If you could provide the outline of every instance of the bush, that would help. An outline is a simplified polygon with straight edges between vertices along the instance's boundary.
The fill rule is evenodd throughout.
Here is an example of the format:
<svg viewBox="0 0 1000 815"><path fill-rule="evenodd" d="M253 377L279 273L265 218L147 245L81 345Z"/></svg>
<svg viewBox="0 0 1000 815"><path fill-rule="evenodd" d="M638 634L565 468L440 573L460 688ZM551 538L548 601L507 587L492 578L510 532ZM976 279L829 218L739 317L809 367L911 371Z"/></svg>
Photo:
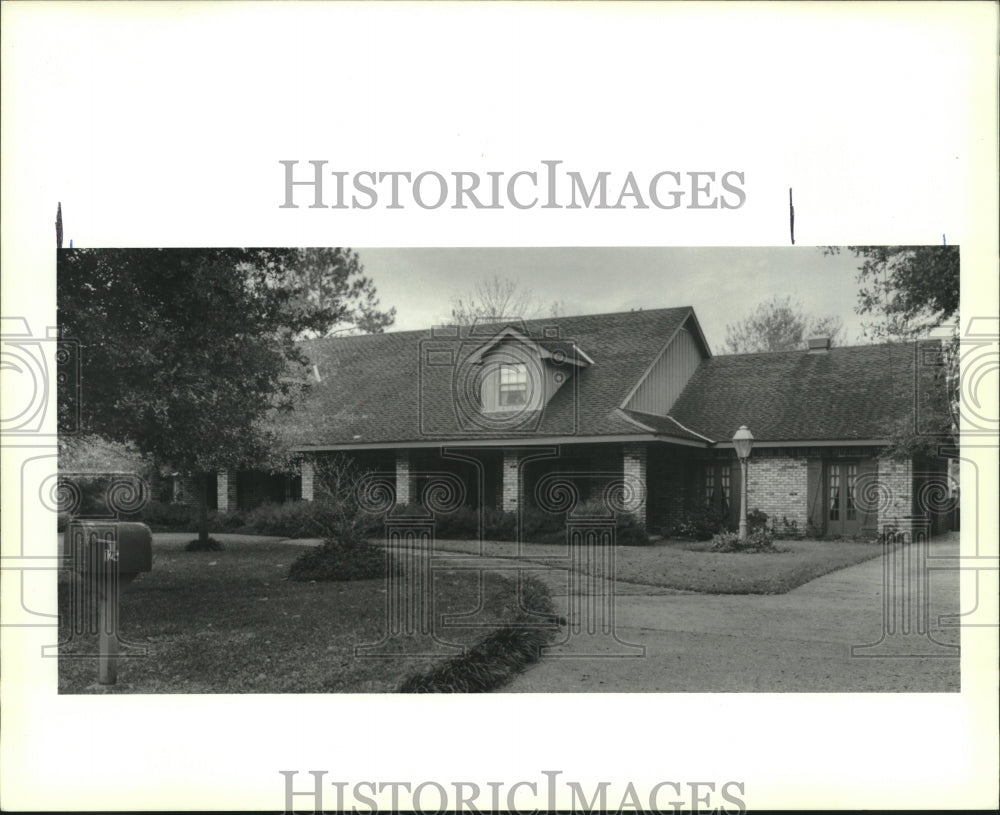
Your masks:
<svg viewBox="0 0 1000 815"><path fill-rule="evenodd" d="M646 530L631 513L618 515L616 526L616 544L623 546L650 546L650 540Z"/></svg>
<svg viewBox="0 0 1000 815"><path fill-rule="evenodd" d="M740 541L738 533L728 531L717 534L713 537L711 550L717 552L773 553L778 551L773 544L773 535L766 527L756 529L748 534L746 542Z"/></svg>
<svg viewBox="0 0 1000 815"><path fill-rule="evenodd" d="M693 507L685 511L681 519L669 529L668 536L687 540L710 540L717 534L726 531L727 521L725 516L711 509L704 507Z"/></svg>
<svg viewBox="0 0 1000 815"><path fill-rule="evenodd" d="M304 553L291 564L288 575L289 579L302 582L315 581L343 581L381 578L390 573L397 574L399 568L392 556L383 548L356 537L347 537L341 540L328 539L321 545Z"/></svg>
<svg viewBox="0 0 1000 815"><path fill-rule="evenodd" d="M797 540L803 540L807 535L800 529L797 521L788 519L787 516L783 516L780 528L776 525L773 530L776 539Z"/></svg>
<svg viewBox="0 0 1000 815"><path fill-rule="evenodd" d="M167 503L159 501L149 501L140 513L141 521L147 525L154 531L190 530L197 525L197 508L175 503Z"/></svg>
<svg viewBox="0 0 1000 815"><path fill-rule="evenodd" d="M769 516L758 508L755 508L747 513L747 522L748 532L753 532L759 530L767 529Z"/></svg>
<svg viewBox="0 0 1000 815"><path fill-rule="evenodd" d="M485 692L502 686L539 659L541 650L553 637L558 625L566 623L556 615L547 587L535 578L528 578L522 584L524 590L521 599L524 608L535 614L520 610L501 627L470 648L466 654L452 658L427 673L411 675L401 684L399 691L404 693Z"/></svg>
<svg viewBox="0 0 1000 815"><path fill-rule="evenodd" d="M342 509L333 504L323 501L293 501L281 504L265 503L245 513L233 513L221 516L227 528L241 533L294 538L313 538L330 536L344 522L345 514Z"/></svg>
<svg viewBox="0 0 1000 815"><path fill-rule="evenodd" d="M190 552L211 551L221 551L225 548L221 542L214 538L208 537L204 542L197 538L192 540L185 546L185 550Z"/></svg>
<svg viewBox="0 0 1000 815"><path fill-rule="evenodd" d="M484 538L488 540L507 541L512 541L516 539L517 523L517 517L516 513L495 509L487 509L484 513Z"/></svg>

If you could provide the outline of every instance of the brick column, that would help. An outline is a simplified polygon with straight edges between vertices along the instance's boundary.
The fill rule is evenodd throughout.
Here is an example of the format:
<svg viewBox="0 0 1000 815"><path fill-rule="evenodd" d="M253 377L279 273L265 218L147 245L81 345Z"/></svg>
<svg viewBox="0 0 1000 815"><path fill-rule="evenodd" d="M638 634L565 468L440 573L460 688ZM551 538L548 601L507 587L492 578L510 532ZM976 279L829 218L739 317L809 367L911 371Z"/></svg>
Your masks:
<svg viewBox="0 0 1000 815"><path fill-rule="evenodd" d="M401 505L408 504L417 500L415 478L411 466L409 450L396 450L396 504Z"/></svg>
<svg viewBox="0 0 1000 815"><path fill-rule="evenodd" d="M628 443L623 445L623 476L627 486L632 487L625 503L625 509L634 515L639 523L645 526L646 522L647 466L647 445L643 443Z"/></svg>
<svg viewBox="0 0 1000 815"><path fill-rule="evenodd" d="M224 513L237 510L237 495L236 474L226 470L222 470L217 473L217 512Z"/></svg>
<svg viewBox="0 0 1000 815"><path fill-rule="evenodd" d="M313 462L307 459L302 461L300 470L301 476L301 500L306 501L314 501L314 490L315 470Z"/></svg>
<svg viewBox="0 0 1000 815"><path fill-rule="evenodd" d="M878 461L878 482L885 495L889 507L880 507L878 522L879 532L884 531L887 526L895 526L899 534L907 541L911 540L913 521L912 491L913 487L913 473L912 460L899 460L881 457Z"/></svg>
<svg viewBox="0 0 1000 815"><path fill-rule="evenodd" d="M502 510L509 512L517 512L521 503L521 491L519 457L517 450L504 450L502 468Z"/></svg>

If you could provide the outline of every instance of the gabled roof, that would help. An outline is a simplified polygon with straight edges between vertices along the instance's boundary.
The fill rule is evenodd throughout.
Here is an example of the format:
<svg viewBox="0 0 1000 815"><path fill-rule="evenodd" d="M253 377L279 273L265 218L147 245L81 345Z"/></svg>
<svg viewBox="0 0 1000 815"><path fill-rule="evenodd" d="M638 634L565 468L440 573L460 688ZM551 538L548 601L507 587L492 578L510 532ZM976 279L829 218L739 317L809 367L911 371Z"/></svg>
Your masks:
<svg viewBox="0 0 1000 815"><path fill-rule="evenodd" d="M312 447L478 439L524 438L526 434L535 437L649 435L617 408L692 311L690 307L530 320L523 323L526 334L543 346L569 342L584 350L593 363L585 367L572 366L573 375L542 411L519 429L473 422L461 404L468 399L468 358L483 345L484 326L476 326L474 338L466 327L455 336L429 331L412 331L311 340L303 344L303 349L319 370L320 381L312 383L308 393L296 410L280 418L282 432L294 447ZM494 333L499 333L506 325L496 325Z"/></svg>
<svg viewBox="0 0 1000 815"><path fill-rule="evenodd" d="M878 440L887 438L893 426L914 413L914 367L918 343L906 343L831 348L828 352L812 353L802 351L716 356L702 363L671 410L671 416L689 429L725 444L739 427L746 423L758 441Z"/></svg>
<svg viewBox="0 0 1000 815"><path fill-rule="evenodd" d="M584 349L593 364L571 367L571 376L541 412L525 415L517 426L491 420L475 410L472 362L490 338L510 335L508 324L436 331L412 331L322 339L305 342L303 348L320 375L298 407L280 418L280 430L294 448L313 448L549 438L638 437L704 446L728 445L737 427L748 424L759 443L822 442L879 442L888 438L893 427L913 415L916 343L842 347L819 353L803 351L715 356L704 359L667 416L657 416L620 408L684 323L698 329L692 308L679 308L531 320L514 326L518 334L543 348Z"/></svg>
<svg viewBox="0 0 1000 815"><path fill-rule="evenodd" d="M532 336L525 333L524 320L519 320L514 323L485 325L481 324L467 329L469 341L486 336L485 340L469 357L470 362L479 361L492 350L506 342L520 342L532 347L541 359L549 359L581 366L593 364L593 360L572 340L563 340ZM555 326L545 326L551 331Z"/></svg>

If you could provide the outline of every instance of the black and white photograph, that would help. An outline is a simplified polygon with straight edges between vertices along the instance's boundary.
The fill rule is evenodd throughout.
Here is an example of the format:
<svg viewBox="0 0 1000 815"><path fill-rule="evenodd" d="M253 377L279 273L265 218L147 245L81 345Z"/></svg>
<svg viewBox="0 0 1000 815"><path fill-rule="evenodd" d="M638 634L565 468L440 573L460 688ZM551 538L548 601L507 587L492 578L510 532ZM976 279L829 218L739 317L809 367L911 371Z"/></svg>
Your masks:
<svg viewBox="0 0 1000 815"><path fill-rule="evenodd" d="M93 2L12 0L1 4L0 276L0 807L7 811L745 811L759 809L995 809L1000 799L1000 644L998 640L1000 285L997 16L995 3L893 2Z"/></svg>
<svg viewBox="0 0 1000 815"><path fill-rule="evenodd" d="M61 589L60 693L640 692L957 692L960 688L958 570L960 482L957 464L959 248L932 246L827 248L255 249L58 250L59 343L74 375L59 392L59 522L67 567ZM383 297L414 283L428 294L397 301ZM719 286L763 265L751 285Z"/></svg>

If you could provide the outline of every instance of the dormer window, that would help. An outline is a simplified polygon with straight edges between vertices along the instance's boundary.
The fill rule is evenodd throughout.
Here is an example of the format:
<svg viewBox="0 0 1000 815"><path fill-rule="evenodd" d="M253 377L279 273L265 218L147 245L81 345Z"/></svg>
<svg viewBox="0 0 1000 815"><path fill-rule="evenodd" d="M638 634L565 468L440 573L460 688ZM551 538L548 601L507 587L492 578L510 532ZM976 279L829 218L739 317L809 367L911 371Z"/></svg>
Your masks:
<svg viewBox="0 0 1000 815"><path fill-rule="evenodd" d="M501 364L499 374L499 392L498 405L500 409L519 409L526 405L528 400L528 379L526 366L520 363L515 364Z"/></svg>

